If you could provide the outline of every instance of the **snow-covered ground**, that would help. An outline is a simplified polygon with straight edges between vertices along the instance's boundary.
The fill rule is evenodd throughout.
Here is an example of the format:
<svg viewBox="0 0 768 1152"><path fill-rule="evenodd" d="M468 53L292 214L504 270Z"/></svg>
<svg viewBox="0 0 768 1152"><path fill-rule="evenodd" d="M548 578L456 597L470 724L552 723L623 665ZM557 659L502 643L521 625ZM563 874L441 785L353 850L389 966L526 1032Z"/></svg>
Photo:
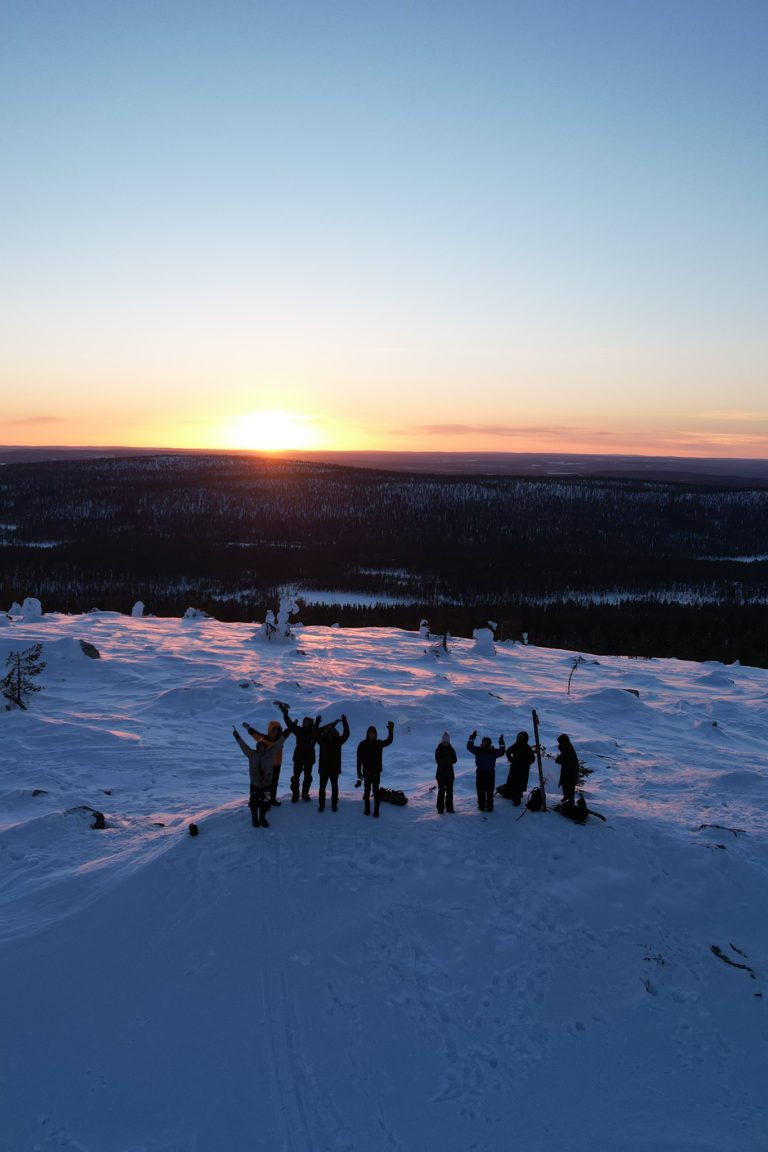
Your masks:
<svg viewBox="0 0 768 1152"><path fill-rule="evenodd" d="M439 656L418 632L308 628L292 643L254 643L252 625L96 614L16 619L0 628L0 673L8 653L42 641L46 667L28 711L0 711L0 991L0 1148L5 1152L364 1152L595 1152L749 1152L768 1148L766 1105L768 672L744 667L587 655L565 693L575 654L506 643L490 657L464 639ZM269 829L253 829L247 807L247 764L231 733L243 720L263 729L277 715L273 700L288 700L295 716L349 717L339 812L310 803L289 804L287 763ZM607 818L576 827L556 812L532 813L501 800L490 815L477 810L467 736L530 731L535 707L546 749L566 730L589 769L586 800ZM381 819L366 818L355 780L355 746L371 723L383 734L388 719L395 722L395 743L384 751L384 783L409 794L407 808L382 805ZM433 749L446 728L459 754L456 814L436 814ZM550 802L557 799L557 769L545 755ZM93 809L105 813L106 829L93 829ZM80 639L98 647L100 659L85 656Z"/></svg>

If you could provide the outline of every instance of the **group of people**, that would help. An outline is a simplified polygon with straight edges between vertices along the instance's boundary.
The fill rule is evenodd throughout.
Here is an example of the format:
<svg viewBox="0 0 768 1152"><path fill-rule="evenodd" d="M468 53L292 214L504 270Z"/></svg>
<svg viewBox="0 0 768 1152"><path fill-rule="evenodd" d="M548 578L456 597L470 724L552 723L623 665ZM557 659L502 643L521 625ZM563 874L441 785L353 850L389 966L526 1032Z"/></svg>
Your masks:
<svg viewBox="0 0 768 1152"><path fill-rule="evenodd" d="M325 811L328 785L331 791L331 810L337 812L339 799L338 779L341 772L342 748L351 735L346 715L325 724L321 715L304 717L300 724L291 717L287 704L277 701L284 723L273 720L264 733L245 722L243 726L256 745L248 744L235 727L232 734L249 761L250 792L249 804L253 827L268 827L267 813L270 807L282 804L277 794L282 765L283 746L289 735L295 736L291 781L291 802L310 801L314 764L318 765L319 783L318 810ZM514 743L507 749L502 734L496 747L487 735L478 744L475 730L467 740L467 749L475 758L477 803L482 812L492 812L496 793L519 805L528 787L529 770L536 757L526 732L519 732ZM376 727L370 726L357 747L357 787L363 786L364 814L379 817L381 794L382 752L394 740L394 723L388 721L386 739L379 738ZM435 749L438 813L454 813L453 789L457 756L447 731ZM555 758L561 769L559 783L565 800L573 801L578 777L578 759L568 736L564 734L558 737L559 755ZM503 757L509 761L507 781L496 788L496 762Z"/></svg>
<svg viewBox="0 0 768 1152"><path fill-rule="evenodd" d="M341 748L351 735L346 715L342 714L339 720L323 723L322 716L304 717L300 725L291 717L286 703L276 702L285 722L271 721L265 734L246 723L242 726L255 742L255 747L247 744L235 727L232 733L249 761L250 792L249 803L254 827L268 827L267 812L271 806L279 806L281 802L277 795L282 764L283 745L289 735L294 735L293 770L290 782L292 802L310 801L314 764L318 764L319 784L318 810L324 812L329 782L331 791L331 810L338 811L338 779L341 772ZM357 749L357 788L364 784L364 813L369 816L373 799L373 817L379 817L382 752L394 740L394 723L389 720L387 738L380 739L376 728L371 725Z"/></svg>
<svg viewBox="0 0 768 1152"><path fill-rule="evenodd" d="M529 742L529 734L524 731L518 732L515 742L506 748L503 733L499 738L498 747L494 747L491 738L486 736L477 744L477 732L473 731L468 740L466 749L474 755L476 767L476 786L478 806L481 811L493 811L495 794L511 799L514 805L519 806L528 786L530 768L535 759L535 753ZM577 755L568 735L564 733L557 737L558 753L554 760L560 767L560 776L558 786L562 789L564 801L573 802L578 779L579 764ZM509 763L508 777L505 783L496 788L496 761L505 756ZM452 792L446 792L446 811L452 811ZM440 761L438 760L438 787L440 786ZM445 788L452 788L452 774ZM442 810L438 791L438 811ZM439 746L435 754L438 759ZM453 752L453 763L457 759ZM447 806L450 797L451 808ZM442 737L445 743L447 734ZM442 756L446 755L444 746Z"/></svg>

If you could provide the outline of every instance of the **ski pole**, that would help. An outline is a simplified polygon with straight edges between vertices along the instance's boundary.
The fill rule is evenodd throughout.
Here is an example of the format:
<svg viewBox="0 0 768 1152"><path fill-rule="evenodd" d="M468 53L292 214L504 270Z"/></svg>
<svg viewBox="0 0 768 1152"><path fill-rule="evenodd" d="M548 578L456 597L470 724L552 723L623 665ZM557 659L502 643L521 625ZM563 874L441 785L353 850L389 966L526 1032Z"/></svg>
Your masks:
<svg viewBox="0 0 768 1152"><path fill-rule="evenodd" d="M532 713L535 742L535 747L542 800L542 811L546 812L547 808L546 801L545 784L542 765L541 749L539 739L538 718L536 710L533 708Z"/></svg>

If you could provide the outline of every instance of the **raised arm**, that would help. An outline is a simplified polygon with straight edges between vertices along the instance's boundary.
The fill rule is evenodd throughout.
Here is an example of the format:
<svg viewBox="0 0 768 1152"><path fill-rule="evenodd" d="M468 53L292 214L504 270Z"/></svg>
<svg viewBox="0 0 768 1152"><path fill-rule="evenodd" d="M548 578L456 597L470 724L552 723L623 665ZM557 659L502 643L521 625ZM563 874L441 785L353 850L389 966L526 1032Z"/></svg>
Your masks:
<svg viewBox="0 0 768 1152"><path fill-rule="evenodd" d="M294 735L296 735L298 731L298 724L290 718L287 705L279 701L278 706L283 716L285 722L285 726L288 731Z"/></svg>

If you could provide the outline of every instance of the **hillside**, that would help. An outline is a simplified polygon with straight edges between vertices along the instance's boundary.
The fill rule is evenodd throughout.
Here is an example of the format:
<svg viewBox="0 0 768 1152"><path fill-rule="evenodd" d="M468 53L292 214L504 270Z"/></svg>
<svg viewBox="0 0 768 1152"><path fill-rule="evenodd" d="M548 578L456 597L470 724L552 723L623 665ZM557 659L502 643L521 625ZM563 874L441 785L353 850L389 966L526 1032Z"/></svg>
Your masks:
<svg viewBox="0 0 768 1152"><path fill-rule="evenodd" d="M262 617L286 588L302 599L305 623L408 627L423 615L439 630L466 636L492 616L505 639L528 636L545 646L642 655L726 660L768 667L768 490L759 484L741 486L584 476L426 475L222 454L109 458L8 465L0 473L4 520L0 525L0 603L35 595L51 610L81 613L95 606L126 612L139 598L160 615L181 615L191 601L223 621Z"/></svg>
<svg viewBox="0 0 768 1152"><path fill-rule="evenodd" d="M768 784L768 672L744 666L590 656L574 670L575 653L506 642L488 656L470 640L455 640L446 656L415 631L305 627L292 642L260 643L251 624L97 613L13 618L0 629L0 658L41 641L46 667L28 711L0 711L1 986L5 1005L0 1060L1 1149L85 1152L353 1152L508 1152L586 1152L597 1147L628 1152L754 1152L765 1147L766 982L768 935L764 913ZM246 804L248 764L232 738L232 725L267 725L279 697L296 715L348 716L352 734L344 752L339 812L319 812L315 803L289 803L290 741L269 829L252 829ZM536 708L546 751L567 731L590 774L584 790L590 806L605 816L577 827L554 811L531 813L500 800L491 814L478 812L467 736L528 731ZM384 752L384 783L408 793L407 808L383 805L380 820L365 818L355 778L354 746L372 723L382 732L392 718L395 740ZM435 812L433 751L446 728L458 752L455 815ZM558 797L556 765L544 755L550 801ZM85 656L80 640L98 648L98 660ZM103 812L107 827L94 830L94 809Z"/></svg>

